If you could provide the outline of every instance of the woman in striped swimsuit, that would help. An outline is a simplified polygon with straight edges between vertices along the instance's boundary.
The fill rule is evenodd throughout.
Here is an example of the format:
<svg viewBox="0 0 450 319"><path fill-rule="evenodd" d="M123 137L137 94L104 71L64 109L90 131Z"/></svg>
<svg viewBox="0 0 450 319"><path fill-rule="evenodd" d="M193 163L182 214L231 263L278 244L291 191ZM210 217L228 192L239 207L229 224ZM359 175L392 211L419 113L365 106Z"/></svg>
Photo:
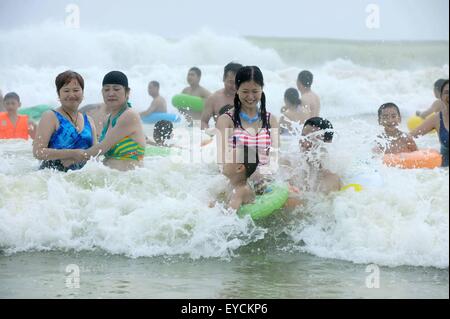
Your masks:
<svg viewBox="0 0 450 319"><path fill-rule="evenodd" d="M88 159L92 156L105 155L104 164L112 168L123 171L131 170L137 167L143 166L143 162L145 151L145 145L146 141L139 113L132 111L128 101L130 91L126 75L118 71L109 72L104 78L102 92L104 101L111 113L100 138L100 143L83 152L86 159Z"/></svg>
<svg viewBox="0 0 450 319"><path fill-rule="evenodd" d="M264 85L263 75L260 69L254 65L241 68L237 73L235 82L237 91L234 101L234 109L220 116L216 126L220 133L218 137L218 160L221 164L226 162L228 154L231 154L230 150L239 145L243 145L256 148L259 157L260 165L259 174L254 174L257 182L262 180L261 174L269 174L269 165L274 163L270 160L272 154L278 150L279 140L278 128L279 128L277 119L266 110L266 98L263 91Z"/></svg>

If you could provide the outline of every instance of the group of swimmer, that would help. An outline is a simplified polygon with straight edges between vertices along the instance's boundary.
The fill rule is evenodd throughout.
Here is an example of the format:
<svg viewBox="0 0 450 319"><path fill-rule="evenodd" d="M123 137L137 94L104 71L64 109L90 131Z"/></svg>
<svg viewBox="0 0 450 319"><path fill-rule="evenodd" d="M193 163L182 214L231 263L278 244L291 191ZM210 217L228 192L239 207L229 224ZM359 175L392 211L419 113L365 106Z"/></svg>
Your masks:
<svg viewBox="0 0 450 319"><path fill-rule="evenodd" d="M326 168L323 159L325 143L332 143L334 134L333 126L329 120L320 117L320 97L312 90L313 74L305 70L298 75L296 88L290 88L284 93L285 104L282 108L279 120L267 110L263 72L256 66L243 66L237 63L229 63L224 67L223 82L225 87L212 94L200 85L201 71L195 67L189 70L187 78L189 85L181 93L202 98L205 102L203 112L184 110L183 114L189 122L201 121L201 129L208 134L216 137L219 163L222 172L229 180L229 190L222 198L225 205L234 210L254 201L256 195L264 193L274 179L274 172L269 169L273 156L279 156L280 134L299 136L299 146L305 166L298 169L298 160L279 157L281 166L293 170L288 180L291 195L287 205L293 206L302 205L302 192L317 192L326 194L340 190L343 186L340 177ZM159 95L160 83L152 80L148 86L148 93L154 100L146 111L139 113L133 110L129 102L130 90L127 76L119 71L112 71L104 76L101 89L104 103L79 108L83 100L84 80L80 74L70 70L57 75L55 82L56 90L61 106L43 114L38 126L17 111L21 105L19 94L12 92L0 97L0 130L0 138L33 138L33 156L41 161L40 168L64 171L81 169L89 159L104 155L103 163L110 168L125 171L143 166L146 146L173 147L170 141L174 134L174 125L168 121L159 121L154 128L153 139L146 136L141 118L150 114L167 112L167 101ZM417 148L414 138L436 129L441 144L442 166L448 167L449 155L449 80L439 80L435 85L436 100L428 110L417 114L426 118L423 124L409 134L400 131L398 127L401 121L400 109L393 103L385 103L378 109L378 122L384 129L384 133L378 137L374 152L388 154L415 152ZM210 129L211 118L216 124Z"/></svg>

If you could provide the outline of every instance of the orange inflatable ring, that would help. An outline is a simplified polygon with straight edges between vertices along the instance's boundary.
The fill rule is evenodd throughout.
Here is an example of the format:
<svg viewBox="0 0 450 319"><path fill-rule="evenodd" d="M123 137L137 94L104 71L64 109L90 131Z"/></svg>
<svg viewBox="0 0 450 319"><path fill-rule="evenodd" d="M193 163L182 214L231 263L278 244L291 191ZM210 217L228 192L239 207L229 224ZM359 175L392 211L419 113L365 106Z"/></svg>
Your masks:
<svg viewBox="0 0 450 319"><path fill-rule="evenodd" d="M442 163L442 156L438 151L431 149L421 150L409 153L389 154L384 155L383 162L386 166L395 167L406 169L427 168L431 169L441 167Z"/></svg>

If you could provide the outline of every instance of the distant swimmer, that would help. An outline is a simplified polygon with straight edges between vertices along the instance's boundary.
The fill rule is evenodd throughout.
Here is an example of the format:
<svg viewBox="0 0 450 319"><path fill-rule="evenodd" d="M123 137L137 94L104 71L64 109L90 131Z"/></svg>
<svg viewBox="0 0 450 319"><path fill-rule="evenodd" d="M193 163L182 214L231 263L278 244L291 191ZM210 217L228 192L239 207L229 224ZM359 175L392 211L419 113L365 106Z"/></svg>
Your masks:
<svg viewBox="0 0 450 319"><path fill-rule="evenodd" d="M299 127L310 117L310 112L303 107L299 95L298 90L294 88L289 88L284 95L284 99L285 105L282 109L282 114L280 118L280 133L283 135L294 135L300 132Z"/></svg>
<svg viewBox="0 0 450 319"><path fill-rule="evenodd" d="M182 94L184 94L199 97L205 100L212 94L209 91L200 85L201 78L202 74L201 70L197 67L192 67L189 71L187 77L187 81L190 86L183 89ZM202 112L197 112L190 110L179 110L186 118L186 119L191 126L194 120L201 120Z"/></svg>
<svg viewBox="0 0 450 319"><path fill-rule="evenodd" d="M416 115L424 119L431 115L431 114L440 112L443 103L440 97L442 87L446 80L444 79L439 79L434 83L434 87L433 92L436 99L428 109L422 112L417 110Z"/></svg>
<svg viewBox="0 0 450 319"><path fill-rule="evenodd" d="M410 153L418 150L417 146L412 136L399 130L398 127L401 122L401 116L400 111L397 105L393 103L388 103L381 105L378 111L378 124L384 127L384 133L377 138L377 145L374 149L374 152L387 154Z"/></svg>
<svg viewBox="0 0 450 319"><path fill-rule="evenodd" d="M211 94L209 91L200 85L202 74L201 70L197 67L192 67L189 71L187 77L187 81L190 87L186 87L182 92L184 94L195 96L199 97L203 99L207 99Z"/></svg>
<svg viewBox="0 0 450 319"><path fill-rule="evenodd" d="M6 94L3 100L4 107L6 112L0 112L0 139L23 139L27 140L30 136L33 140L35 137L36 125L31 121L29 119L27 115L19 115L17 110L21 107L21 103L19 95L13 92L11 92Z"/></svg>
<svg viewBox="0 0 450 319"><path fill-rule="evenodd" d="M151 81L148 86L148 93L153 99L152 103L146 111L139 113L140 117L145 117L152 114L153 113L167 113L167 103L165 99L161 96L160 95L160 83L156 81Z"/></svg>
<svg viewBox="0 0 450 319"><path fill-rule="evenodd" d="M216 123L221 109L224 105L233 105L236 94L235 78L238 71L243 65L236 63L230 63L225 66L224 71L223 78L224 88L217 91L210 96L206 101L204 110L202 114L201 122L201 129L205 130L209 128L209 122L212 117Z"/></svg>
<svg viewBox="0 0 450 319"><path fill-rule="evenodd" d="M320 114L320 109L321 105L319 96L313 92L311 88L313 81L313 75L310 71L306 71L306 70L299 73L297 81L297 86L301 94L302 107L305 111L309 113L308 118L314 117L318 117Z"/></svg>

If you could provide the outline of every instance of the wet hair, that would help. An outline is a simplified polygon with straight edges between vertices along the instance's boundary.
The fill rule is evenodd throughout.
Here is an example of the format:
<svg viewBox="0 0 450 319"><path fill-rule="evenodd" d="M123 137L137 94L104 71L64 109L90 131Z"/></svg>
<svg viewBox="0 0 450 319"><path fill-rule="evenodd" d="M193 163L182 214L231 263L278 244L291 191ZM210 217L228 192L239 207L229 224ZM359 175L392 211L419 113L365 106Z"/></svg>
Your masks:
<svg viewBox="0 0 450 319"><path fill-rule="evenodd" d="M4 102L5 101L9 99L14 99L18 102L20 103L20 98L18 94L14 92L10 92L6 94L3 98Z"/></svg>
<svg viewBox="0 0 450 319"><path fill-rule="evenodd" d="M200 78L202 74L201 70L197 67L193 67L188 71L190 72L192 71L193 72Z"/></svg>
<svg viewBox="0 0 450 319"><path fill-rule="evenodd" d="M298 90L294 88L290 88L285 91L284 98L290 103L294 105L300 105L301 103Z"/></svg>
<svg viewBox="0 0 450 319"><path fill-rule="evenodd" d="M323 138L324 142L331 142L333 138L334 134L333 129L331 122L326 119L324 119L320 117L314 117L309 119L305 122L304 127L309 126L315 127L320 129L321 130L327 130L324 135Z"/></svg>
<svg viewBox="0 0 450 319"><path fill-rule="evenodd" d="M235 82L237 91L243 83L253 81L259 85L263 88L264 86L264 80L263 75L260 69L256 66L247 66L243 67L237 72ZM234 109L233 121L236 128L242 126L240 115L242 105L237 92L234 101ZM270 129L270 124L267 120L266 101L266 97L263 91L262 93L260 107L262 123L264 128Z"/></svg>
<svg viewBox="0 0 450 319"><path fill-rule="evenodd" d="M84 80L82 76L76 72L69 70L58 75L55 80L55 83L57 90L58 95L63 86L67 85L68 84L73 80L77 80L83 91L84 89Z"/></svg>
<svg viewBox="0 0 450 319"><path fill-rule="evenodd" d="M229 104L228 104L224 106L219 110L219 116L220 116L231 110L234 106Z"/></svg>
<svg viewBox="0 0 450 319"><path fill-rule="evenodd" d="M148 84L150 84L155 87L159 89L160 87L160 83L157 81L152 81Z"/></svg>
<svg viewBox="0 0 450 319"><path fill-rule="evenodd" d="M232 62L228 64L224 67L224 75L223 77L224 81L229 72L235 73L236 75L239 70L239 69L243 67L241 64L237 63L234 63Z"/></svg>
<svg viewBox="0 0 450 319"><path fill-rule="evenodd" d="M119 85L123 86L127 91L129 88L128 79L126 75L122 72L118 71L112 71L110 72L104 76L104 78L102 82L102 86L109 85Z"/></svg>
<svg viewBox="0 0 450 319"><path fill-rule="evenodd" d="M237 147L238 157L237 161L239 162L237 163L243 164L245 168L245 173L247 178L251 177L251 176L256 170L259 164L259 156L257 150L253 147L249 147L245 145L242 145Z"/></svg>
<svg viewBox="0 0 450 319"><path fill-rule="evenodd" d="M437 92L441 92L444 85L446 81L449 81L445 79L438 79L434 84L434 88Z"/></svg>
<svg viewBox="0 0 450 319"><path fill-rule="evenodd" d="M313 82L313 75L310 71L304 70L299 73L297 81L307 88L310 88Z"/></svg>
<svg viewBox="0 0 450 319"><path fill-rule="evenodd" d="M161 120L156 123L154 128L153 135L154 140L157 144L162 145L168 140L171 138L171 135L173 131L173 123L165 120Z"/></svg>
<svg viewBox="0 0 450 319"><path fill-rule="evenodd" d="M440 91L441 92L440 95L442 97L444 89L445 86L449 84L449 80L445 80L444 83L443 83L441 88Z"/></svg>
<svg viewBox="0 0 450 319"><path fill-rule="evenodd" d="M389 102L390 103L386 103L380 106L378 110L378 118L380 121L383 110L390 108L394 108L397 112L399 116L401 116L399 108L395 103Z"/></svg>

